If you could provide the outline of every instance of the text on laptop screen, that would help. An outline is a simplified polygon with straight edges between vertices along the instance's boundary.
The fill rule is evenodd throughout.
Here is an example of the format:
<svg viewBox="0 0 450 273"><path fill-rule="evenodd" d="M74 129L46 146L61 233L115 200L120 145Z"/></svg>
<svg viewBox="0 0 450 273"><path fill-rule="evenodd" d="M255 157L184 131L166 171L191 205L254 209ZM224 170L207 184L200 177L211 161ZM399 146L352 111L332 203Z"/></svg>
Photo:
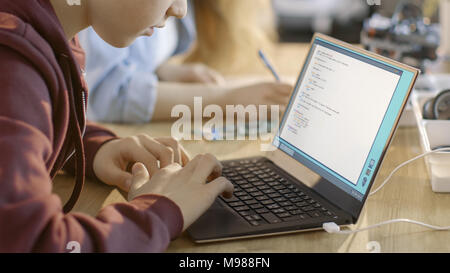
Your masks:
<svg viewBox="0 0 450 273"><path fill-rule="evenodd" d="M414 75L410 72L316 37L298 81L274 144L282 150L349 194L361 201L363 198L373 174L379 162Z"/></svg>

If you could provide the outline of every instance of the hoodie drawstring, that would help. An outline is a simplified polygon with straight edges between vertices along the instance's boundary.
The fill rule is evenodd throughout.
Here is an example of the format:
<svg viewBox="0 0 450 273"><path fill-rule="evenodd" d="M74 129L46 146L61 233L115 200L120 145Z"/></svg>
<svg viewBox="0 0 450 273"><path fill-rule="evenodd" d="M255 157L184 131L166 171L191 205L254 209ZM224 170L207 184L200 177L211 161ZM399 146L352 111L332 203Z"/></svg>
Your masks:
<svg viewBox="0 0 450 273"><path fill-rule="evenodd" d="M70 109L69 125L67 134L67 138L68 137L73 139L75 148L75 152L74 156L76 157L75 164L75 174L76 176L74 189L69 199L63 208L64 213L68 213L72 210L80 195L84 185L85 175L85 157L84 148L82 140L82 132L77 115L74 92L72 82L71 71L69 63L69 57L64 54L60 54L60 60L62 71L63 71L69 97Z"/></svg>

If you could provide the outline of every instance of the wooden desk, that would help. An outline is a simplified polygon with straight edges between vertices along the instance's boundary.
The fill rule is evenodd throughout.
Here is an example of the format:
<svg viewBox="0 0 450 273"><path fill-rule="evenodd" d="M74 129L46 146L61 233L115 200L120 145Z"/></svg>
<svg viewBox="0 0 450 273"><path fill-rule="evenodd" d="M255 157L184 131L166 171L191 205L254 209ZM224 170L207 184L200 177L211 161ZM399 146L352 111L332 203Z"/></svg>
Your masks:
<svg viewBox="0 0 450 273"><path fill-rule="evenodd" d="M433 231L410 224L398 223L351 235L332 235L321 231L234 241L205 244L194 244L185 233L172 243L167 252L368 252L366 247L368 242L375 241L380 244L381 252L450 252L450 231ZM450 194L439 194L432 192L426 168L423 159L401 169L381 191L368 199L358 222L354 228L364 227L394 218L407 218L437 225L450 225ZM398 128L375 183L374 188L400 163L422 152L420 146L417 128ZM197 141L186 141L182 143L191 155L207 152L214 154L221 160L235 158L261 155L259 141L223 141L219 142ZM102 207L112 203L125 201L124 197L114 188L92 181L88 181L74 210L95 216ZM296 75L306 54L307 45L283 45L276 58L279 67L283 67L283 74L291 77ZM171 122L142 125L118 125L104 124L121 136L125 136L146 133L156 137L170 135ZM60 195L63 201L67 200L73 187L73 178L65 175L59 175L54 182L54 192ZM292 59L301 61L292 63Z"/></svg>

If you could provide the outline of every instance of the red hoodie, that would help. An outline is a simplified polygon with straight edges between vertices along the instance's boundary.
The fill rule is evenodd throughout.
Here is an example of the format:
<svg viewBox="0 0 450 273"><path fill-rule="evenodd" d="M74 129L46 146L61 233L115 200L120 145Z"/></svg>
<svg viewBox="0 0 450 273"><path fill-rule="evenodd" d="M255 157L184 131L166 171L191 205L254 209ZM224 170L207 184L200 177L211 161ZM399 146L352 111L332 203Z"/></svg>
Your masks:
<svg viewBox="0 0 450 273"><path fill-rule="evenodd" d="M180 234L183 224L181 212L178 206L167 198L156 195L141 196L128 203L122 203L108 206L101 210L96 218L77 213L64 214L72 208L80 193L84 182L84 174L94 178L92 166L94 156L101 145L116 137L111 132L85 121L85 110L87 94L78 63L73 55L83 55L81 50L72 51L50 2L46 0L0 0L0 252L67 252L68 243L74 241L80 244L82 252L155 252L164 251L171 240ZM52 193L52 179L62 167L76 172L76 185L70 201L63 208L60 198Z"/></svg>

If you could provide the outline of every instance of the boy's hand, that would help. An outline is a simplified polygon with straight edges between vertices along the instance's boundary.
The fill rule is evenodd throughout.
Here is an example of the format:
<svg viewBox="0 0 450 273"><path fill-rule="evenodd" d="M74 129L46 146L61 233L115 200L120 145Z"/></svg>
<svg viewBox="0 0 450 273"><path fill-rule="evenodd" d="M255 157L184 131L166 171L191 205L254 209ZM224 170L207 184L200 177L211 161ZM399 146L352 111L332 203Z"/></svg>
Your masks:
<svg viewBox="0 0 450 273"><path fill-rule="evenodd" d="M220 162L213 155L208 154L204 155L198 155L183 168L177 163L172 164L161 169L153 175L151 179L147 170L143 164L138 163L133 166L132 171L131 186L128 197L130 201L138 196L148 194L156 194L164 196L170 199L178 205L181 210L184 220L183 231L187 228L211 206L218 195L222 194L226 197L231 197L234 189L233 184L224 177L220 177L222 169Z"/></svg>
<svg viewBox="0 0 450 273"><path fill-rule="evenodd" d="M223 76L216 71L203 64L196 63L194 64L181 64L179 65L166 63L160 66L157 70L157 74L161 81L178 82L199 83L222 84L226 83Z"/></svg>
<svg viewBox="0 0 450 273"><path fill-rule="evenodd" d="M150 172L150 177L160 169L175 163L185 166L189 161L189 156L181 145L174 139L169 137L163 138L152 138L142 133L142 135L113 140L102 145L95 156L93 164L93 169L95 174L100 180L109 185L116 186L123 190L128 192L131 184L131 173L127 171L128 166L137 162L142 162Z"/></svg>

